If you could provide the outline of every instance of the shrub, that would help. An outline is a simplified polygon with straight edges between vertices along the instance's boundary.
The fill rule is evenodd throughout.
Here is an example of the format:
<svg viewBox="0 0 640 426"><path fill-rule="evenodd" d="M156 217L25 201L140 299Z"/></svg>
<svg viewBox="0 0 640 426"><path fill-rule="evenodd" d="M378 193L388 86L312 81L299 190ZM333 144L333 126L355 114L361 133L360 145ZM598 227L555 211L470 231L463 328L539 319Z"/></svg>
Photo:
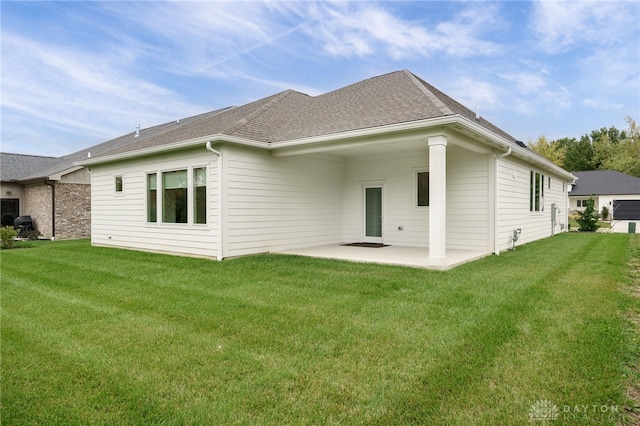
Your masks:
<svg viewBox="0 0 640 426"><path fill-rule="evenodd" d="M607 206L603 206L601 212L601 219L607 221L609 217L609 210Z"/></svg>
<svg viewBox="0 0 640 426"><path fill-rule="evenodd" d="M28 231L24 231L19 235L23 238L25 238L29 240L38 240L38 239L41 234L39 231L35 230L30 230Z"/></svg>
<svg viewBox="0 0 640 426"><path fill-rule="evenodd" d="M13 227L8 226L0 228L0 236L2 244L2 249L9 249L13 248L14 244L14 238L18 235L18 231L16 231Z"/></svg>
<svg viewBox="0 0 640 426"><path fill-rule="evenodd" d="M580 231L588 231L593 232L597 230L599 226L597 223L598 215L594 207L594 201L592 197L587 200L587 205L584 211L580 213L580 217L577 218L577 223L578 221Z"/></svg>

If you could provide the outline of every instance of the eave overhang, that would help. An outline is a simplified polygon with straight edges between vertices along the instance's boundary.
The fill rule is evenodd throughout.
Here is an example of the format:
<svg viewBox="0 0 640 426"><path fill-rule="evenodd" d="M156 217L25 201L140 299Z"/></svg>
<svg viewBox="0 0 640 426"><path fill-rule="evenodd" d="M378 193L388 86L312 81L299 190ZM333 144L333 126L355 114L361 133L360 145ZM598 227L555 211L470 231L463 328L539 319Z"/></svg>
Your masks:
<svg viewBox="0 0 640 426"><path fill-rule="evenodd" d="M180 150L203 146L208 142L215 143L228 143L254 147L269 150L272 156L287 156L336 151L355 146L361 147L367 144L388 143L396 140L426 140L430 136L452 132L461 133L476 141L500 152L504 152L511 148L511 155L538 166L563 177L569 182L575 181L576 177L558 166L508 139L496 134L474 121L457 114L440 117L355 130L270 143L221 134L215 134L169 144L98 157L77 162L73 165L87 167Z"/></svg>

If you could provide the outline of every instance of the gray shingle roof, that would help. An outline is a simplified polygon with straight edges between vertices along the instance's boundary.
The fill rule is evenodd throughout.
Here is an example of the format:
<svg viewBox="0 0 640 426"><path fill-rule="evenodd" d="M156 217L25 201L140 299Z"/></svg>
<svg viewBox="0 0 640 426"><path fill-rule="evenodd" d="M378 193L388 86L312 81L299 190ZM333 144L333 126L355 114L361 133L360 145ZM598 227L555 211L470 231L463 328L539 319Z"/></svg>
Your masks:
<svg viewBox="0 0 640 426"><path fill-rule="evenodd" d="M607 170L600 170L596 171L590 171L572 172L578 179L575 186L570 193L571 196L612 195L617 195L640 194L640 178L628 175L617 171Z"/></svg>
<svg viewBox="0 0 640 426"><path fill-rule="evenodd" d="M92 158L166 145L212 135L223 135L248 139L266 145L275 142L318 136L453 115L457 114L474 121L494 133L515 144L514 138L483 118L476 119L475 113L408 71L404 70L375 77L314 97L291 90L287 90L241 106L221 109L140 130L138 137L132 132L121 136L42 165L39 169L29 169L30 173L21 177L39 177L50 176L73 166L74 162L85 160L90 152Z"/></svg>
<svg viewBox="0 0 640 426"><path fill-rule="evenodd" d="M166 131L158 132L154 128L141 130L139 138L134 138L134 132L107 142L113 149L103 154L116 154L217 134L244 138L266 144L282 141L318 136L458 114L477 122L482 126L514 143L516 139L484 119L476 120L475 113L406 70L378 76L314 97L291 90L287 90L239 107L219 110L182 120L180 125L172 126L169 122Z"/></svg>
<svg viewBox="0 0 640 426"><path fill-rule="evenodd" d="M5 182L22 180L44 169L55 167L63 162L60 158L40 156L6 153L0 153L0 180Z"/></svg>

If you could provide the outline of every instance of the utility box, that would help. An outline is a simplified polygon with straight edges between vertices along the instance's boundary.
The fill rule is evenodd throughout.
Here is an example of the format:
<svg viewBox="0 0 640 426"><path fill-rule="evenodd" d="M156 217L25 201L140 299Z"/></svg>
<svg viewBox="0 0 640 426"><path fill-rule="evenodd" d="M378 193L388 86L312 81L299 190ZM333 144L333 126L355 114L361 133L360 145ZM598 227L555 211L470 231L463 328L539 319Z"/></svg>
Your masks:
<svg viewBox="0 0 640 426"><path fill-rule="evenodd" d="M628 233L633 234L637 233L636 232L636 222L629 222L628 225Z"/></svg>

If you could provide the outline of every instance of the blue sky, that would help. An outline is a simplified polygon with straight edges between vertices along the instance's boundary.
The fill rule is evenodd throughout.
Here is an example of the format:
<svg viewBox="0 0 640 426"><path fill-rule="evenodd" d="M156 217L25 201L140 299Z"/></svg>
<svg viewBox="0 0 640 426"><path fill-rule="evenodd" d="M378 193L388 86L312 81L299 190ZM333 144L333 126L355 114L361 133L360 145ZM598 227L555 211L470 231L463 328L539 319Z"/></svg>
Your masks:
<svg viewBox="0 0 640 426"><path fill-rule="evenodd" d="M61 156L133 131L138 123L143 128L227 106L240 105L290 88L314 96L377 75L406 68L521 140L534 140L543 134L550 139L579 136L602 127L626 128L626 115L640 122L640 2L586 1L420 2L282 2L112 2L2 2L1 149L5 152Z"/></svg>

